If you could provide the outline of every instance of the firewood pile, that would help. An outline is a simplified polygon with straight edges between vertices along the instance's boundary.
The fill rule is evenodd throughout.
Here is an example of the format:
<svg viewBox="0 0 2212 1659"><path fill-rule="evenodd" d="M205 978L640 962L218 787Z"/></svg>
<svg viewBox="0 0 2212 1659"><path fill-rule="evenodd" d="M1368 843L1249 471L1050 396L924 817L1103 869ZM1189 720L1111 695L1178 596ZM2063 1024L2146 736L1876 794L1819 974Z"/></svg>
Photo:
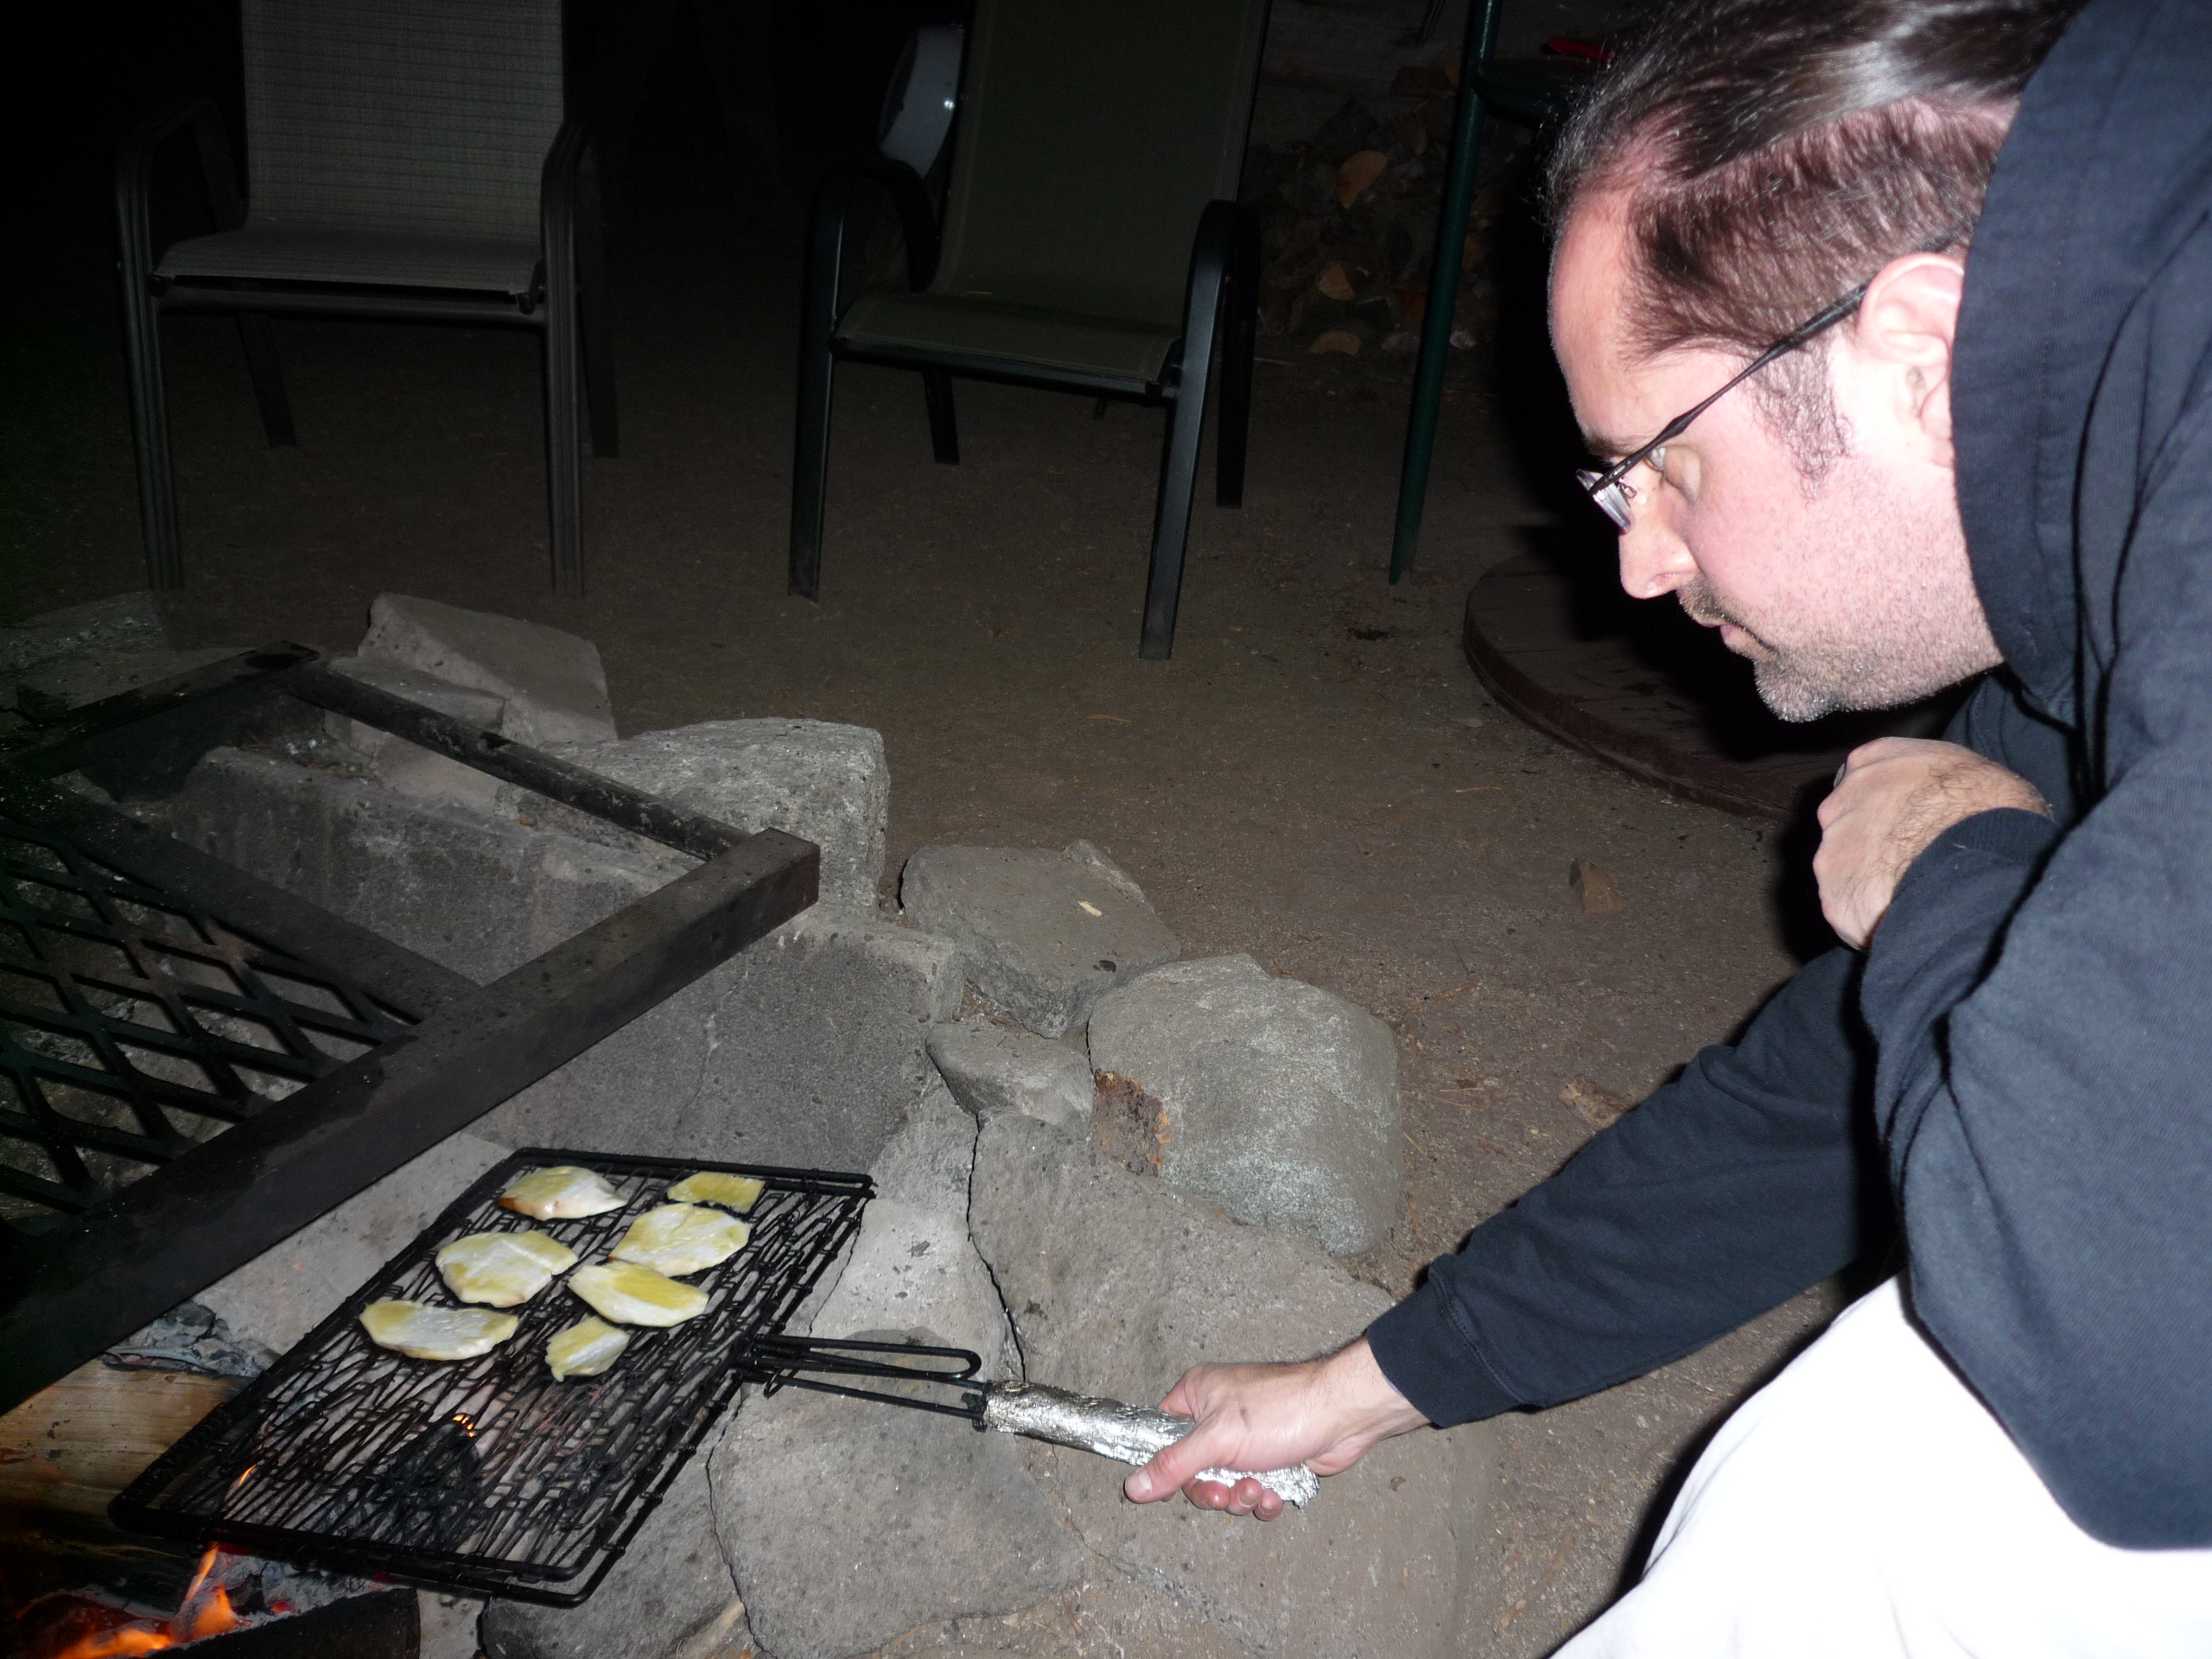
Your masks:
<svg viewBox="0 0 2212 1659"><path fill-rule="evenodd" d="M1310 140L1254 149L1247 174L1261 216L1260 333L1314 353L1408 358L1417 350L1426 311L1431 253L1448 160L1452 100L1436 97L1385 117L1350 100ZM1497 307L1491 268L1491 228L1506 207L1530 146L1525 131L1493 122L1484 134L1477 194L1456 251L1463 272L1450 343L1456 351L1469 351L1494 334Z"/></svg>

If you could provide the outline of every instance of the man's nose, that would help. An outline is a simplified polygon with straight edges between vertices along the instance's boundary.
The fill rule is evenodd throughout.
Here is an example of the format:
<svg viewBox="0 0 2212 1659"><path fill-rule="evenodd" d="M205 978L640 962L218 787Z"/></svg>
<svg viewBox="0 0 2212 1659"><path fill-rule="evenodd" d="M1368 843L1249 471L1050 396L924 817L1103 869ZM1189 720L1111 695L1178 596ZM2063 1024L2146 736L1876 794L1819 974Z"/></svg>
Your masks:
<svg viewBox="0 0 2212 1659"><path fill-rule="evenodd" d="M1650 505L1638 503L1642 510L1634 512L1630 528L1621 533L1618 542L1622 588L1632 597L1642 599L1657 598L1677 590L1698 573L1695 561L1683 539L1663 524Z"/></svg>

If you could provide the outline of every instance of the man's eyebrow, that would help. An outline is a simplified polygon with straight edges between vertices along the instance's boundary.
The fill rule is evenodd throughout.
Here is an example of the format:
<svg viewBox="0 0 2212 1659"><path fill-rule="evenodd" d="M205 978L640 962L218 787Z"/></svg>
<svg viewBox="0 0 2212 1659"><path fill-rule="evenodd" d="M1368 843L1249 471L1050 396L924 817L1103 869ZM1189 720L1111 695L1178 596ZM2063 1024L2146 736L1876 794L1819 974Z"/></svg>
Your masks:
<svg viewBox="0 0 2212 1659"><path fill-rule="evenodd" d="M1584 429L1582 434L1585 442L1592 456L1612 460L1617 460L1630 453L1639 446L1632 441L1611 436Z"/></svg>

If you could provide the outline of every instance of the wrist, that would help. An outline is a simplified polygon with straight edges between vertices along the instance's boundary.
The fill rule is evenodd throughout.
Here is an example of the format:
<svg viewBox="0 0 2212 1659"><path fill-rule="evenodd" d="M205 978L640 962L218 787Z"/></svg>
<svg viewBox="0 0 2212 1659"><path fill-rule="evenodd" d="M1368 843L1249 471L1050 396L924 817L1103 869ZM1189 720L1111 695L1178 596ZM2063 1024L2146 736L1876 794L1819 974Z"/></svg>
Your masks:
<svg viewBox="0 0 2212 1659"><path fill-rule="evenodd" d="M1375 1357L1364 1335L1321 1362L1321 1383L1331 1406L1352 1434L1372 1442L1426 1425L1430 1421L1393 1385Z"/></svg>

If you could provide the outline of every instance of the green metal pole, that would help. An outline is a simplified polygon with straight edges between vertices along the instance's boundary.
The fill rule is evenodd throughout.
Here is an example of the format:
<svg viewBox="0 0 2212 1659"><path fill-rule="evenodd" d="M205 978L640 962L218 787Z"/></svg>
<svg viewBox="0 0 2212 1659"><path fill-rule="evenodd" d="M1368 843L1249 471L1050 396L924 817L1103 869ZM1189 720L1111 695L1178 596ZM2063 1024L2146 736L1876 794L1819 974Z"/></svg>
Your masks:
<svg viewBox="0 0 2212 1659"><path fill-rule="evenodd" d="M1421 524L1461 271L1461 252L1472 201L1484 110L1478 84L1494 52L1499 0L1484 0L1470 7L1451 151L1432 259L1432 270L1402 472L1389 578L1394 585L1414 565Z"/></svg>

